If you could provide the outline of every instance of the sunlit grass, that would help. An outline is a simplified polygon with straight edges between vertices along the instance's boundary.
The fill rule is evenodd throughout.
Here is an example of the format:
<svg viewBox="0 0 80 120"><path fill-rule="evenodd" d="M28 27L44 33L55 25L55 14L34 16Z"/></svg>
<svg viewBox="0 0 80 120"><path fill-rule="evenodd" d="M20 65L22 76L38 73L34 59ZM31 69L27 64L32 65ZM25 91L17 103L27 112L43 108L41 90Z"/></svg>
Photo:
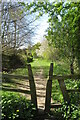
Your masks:
<svg viewBox="0 0 80 120"><path fill-rule="evenodd" d="M40 67L50 66L50 63L51 61L43 59L34 59L34 60L31 64L32 67L36 66L37 68L37 66Z"/></svg>

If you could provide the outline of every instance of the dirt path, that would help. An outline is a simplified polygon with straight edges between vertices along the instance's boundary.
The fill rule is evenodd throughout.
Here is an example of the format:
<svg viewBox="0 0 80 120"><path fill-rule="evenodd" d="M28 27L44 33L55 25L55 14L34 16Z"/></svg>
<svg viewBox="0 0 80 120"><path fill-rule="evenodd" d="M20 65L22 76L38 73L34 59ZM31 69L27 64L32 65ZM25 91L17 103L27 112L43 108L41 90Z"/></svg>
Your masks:
<svg viewBox="0 0 80 120"><path fill-rule="evenodd" d="M37 71L34 77L35 81L36 89L37 98L38 108L43 109L44 109L45 103L46 87L47 80L45 78L44 80L43 69L39 69L38 73Z"/></svg>
<svg viewBox="0 0 80 120"><path fill-rule="evenodd" d="M46 89L47 79L45 79L43 74L43 70L41 67L38 72L36 72L34 77L35 81L36 89L37 98L38 108L40 109L44 109L45 107L45 101L46 93ZM51 101L52 103L52 100Z"/></svg>

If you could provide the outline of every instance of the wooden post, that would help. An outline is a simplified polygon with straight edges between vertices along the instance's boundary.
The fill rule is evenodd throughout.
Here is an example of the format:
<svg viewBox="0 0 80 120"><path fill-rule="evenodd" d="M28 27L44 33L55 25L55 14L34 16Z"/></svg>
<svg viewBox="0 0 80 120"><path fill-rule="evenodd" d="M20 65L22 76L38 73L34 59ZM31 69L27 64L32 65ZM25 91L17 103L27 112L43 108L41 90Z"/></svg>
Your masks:
<svg viewBox="0 0 80 120"><path fill-rule="evenodd" d="M50 111L51 101L51 97L52 85L53 72L53 63L51 63L50 66L49 75L49 79L47 83L46 89L46 93L45 106L45 112L49 112Z"/></svg>
<svg viewBox="0 0 80 120"><path fill-rule="evenodd" d="M31 100L34 105L35 105L35 106L37 110L37 103L36 90L34 79L32 71L31 66L32 65L28 64L28 74L30 87L31 95Z"/></svg>
<svg viewBox="0 0 80 120"><path fill-rule="evenodd" d="M64 101L70 102L68 101L70 101L68 93L66 89L66 84L65 86L64 80L59 80L58 78L59 85L63 95Z"/></svg>

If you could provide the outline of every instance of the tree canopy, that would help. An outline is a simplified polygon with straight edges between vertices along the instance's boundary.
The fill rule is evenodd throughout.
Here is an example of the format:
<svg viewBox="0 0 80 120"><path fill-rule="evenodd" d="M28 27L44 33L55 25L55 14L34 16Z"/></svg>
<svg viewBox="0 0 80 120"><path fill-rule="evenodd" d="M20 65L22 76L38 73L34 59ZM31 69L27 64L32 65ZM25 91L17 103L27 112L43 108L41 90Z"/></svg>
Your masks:
<svg viewBox="0 0 80 120"><path fill-rule="evenodd" d="M49 43L49 44L53 44L54 46L60 50L61 56L67 58L65 59L69 60L71 69L72 71L71 73L73 73L73 65L75 59L77 59L78 63L78 67L80 68L80 39L79 41L80 37L80 2L51 2L51 4L48 0L47 2L45 1L35 1L31 3L26 6L28 9L29 11L30 9L30 14L36 12L38 12L37 15L39 17L46 13L48 14L49 29L48 27L47 32L48 33L46 37Z"/></svg>
<svg viewBox="0 0 80 120"><path fill-rule="evenodd" d="M34 28L35 29L33 25L32 27L32 24L35 20L31 18L29 14L28 16L28 10L27 12L25 11L24 10L24 5L17 2L2 2L1 7L1 27L2 31L1 29L2 46L2 50L3 52L12 49L16 49L24 45L25 44L31 43L31 38L34 32Z"/></svg>

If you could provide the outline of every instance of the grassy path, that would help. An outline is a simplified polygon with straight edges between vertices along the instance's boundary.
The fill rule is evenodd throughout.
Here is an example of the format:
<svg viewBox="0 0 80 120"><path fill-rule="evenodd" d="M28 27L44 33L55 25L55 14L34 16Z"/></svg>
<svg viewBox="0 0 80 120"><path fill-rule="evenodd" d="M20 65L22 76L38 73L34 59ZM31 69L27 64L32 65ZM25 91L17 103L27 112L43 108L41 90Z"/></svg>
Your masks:
<svg viewBox="0 0 80 120"><path fill-rule="evenodd" d="M40 68L39 71L37 71L34 77L35 81L36 89L37 98L38 108L40 109L44 109L45 102L46 88L46 82L47 82L44 78L43 73L43 69Z"/></svg>

